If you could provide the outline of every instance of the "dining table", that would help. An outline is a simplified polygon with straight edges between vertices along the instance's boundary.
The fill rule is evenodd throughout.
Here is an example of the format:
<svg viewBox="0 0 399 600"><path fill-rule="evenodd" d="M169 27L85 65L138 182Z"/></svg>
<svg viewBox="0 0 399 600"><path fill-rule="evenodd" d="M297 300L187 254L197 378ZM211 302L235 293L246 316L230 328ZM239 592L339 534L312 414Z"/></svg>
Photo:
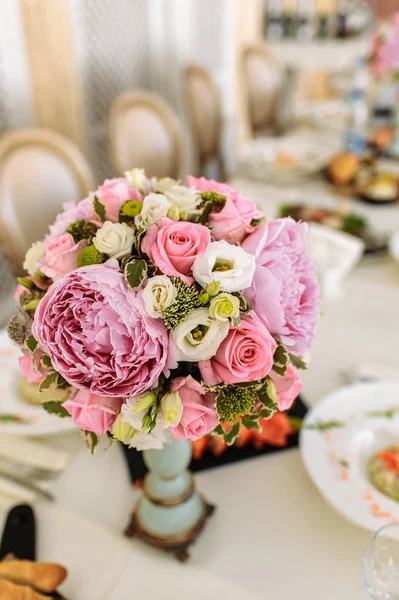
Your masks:
<svg viewBox="0 0 399 600"><path fill-rule="evenodd" d="M202 472L196 475L197 486L206 499L218 507L190 551L190 561L185 564L175 563L173 556L162 555L162 574L169 564L174 577L181 576L192 581L192 595L188 596L183 586L169 594L167 580L157 574L156 565L160 564L160 553L134 539L125 542L131 589L116 580L110 600L143 600L141 595L135 595L134 581L146 577L151 581L151 592L146 598L173 598L177 600L205 598L199 591L213 579L220 585L208 588L206 597L215 600L235 586L242 599L315 600L365 600L368 596L364 588L362 573L362 559L372 534L347 521L330 507L320 494L305 471L299 449L289 449ZM333 301L322 301L320 321L307 370L303 372L303 397L310 409L327 394L351 381L351 375L361 364L399 366L398 344L399 336L399 264L386 254L364 257L348 277L341 295ZM133 487L122 448L118 443L107 449L100 447L93 456L87 450L79 433L73 432L45 438L45 444L68 452L72 457L68 468L51 486L56 506L97 524L115 536L121 537L140 492ZM277 215L279 204L301 201L332 207L339 200L330 186L320 176L296 185L285 186L247 179L242 173L230 180L231 186L255 200L262 211L272 217ZM365 215L372 226L381 231L399 231L399 205L374 207L350 199L357 211ZM93 542L92 553L102 552ZM40 501L41 510L45 510L45 501Z"/></svg>

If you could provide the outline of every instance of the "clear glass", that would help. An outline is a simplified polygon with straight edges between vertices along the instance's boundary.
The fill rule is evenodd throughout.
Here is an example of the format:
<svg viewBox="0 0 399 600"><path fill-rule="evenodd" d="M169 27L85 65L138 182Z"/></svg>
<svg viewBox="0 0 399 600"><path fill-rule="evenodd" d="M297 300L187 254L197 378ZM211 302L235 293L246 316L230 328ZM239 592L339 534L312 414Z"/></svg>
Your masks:
<svg viewBox="0 0 399 600"><path fill-rule="evenodd" d="M365 587L373 600L399 600L399 523L393 523L380 528L373 536L371 543L364 556L363 571Z"/></svg>

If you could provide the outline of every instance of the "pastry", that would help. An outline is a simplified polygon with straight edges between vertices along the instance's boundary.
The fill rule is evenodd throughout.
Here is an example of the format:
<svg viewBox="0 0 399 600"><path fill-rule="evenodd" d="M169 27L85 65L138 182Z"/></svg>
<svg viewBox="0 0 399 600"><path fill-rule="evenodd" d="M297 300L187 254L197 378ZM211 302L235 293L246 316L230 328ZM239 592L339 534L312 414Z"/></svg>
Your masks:
<svg viewBox="0 0 399 600"><path fill-rule="evenodd" d="M7 560L0 563L0 578L5 578L19 584L27 584L42 592L53 592L63 582L66 577L67 573L66 569L60 565L53 563L36 562L25 560Z"/></svg>
<svg viewBox="0 0 399 600"><path fill-rule="evenodd" d="M395 201L398 197L398 180L394 174L387 172L380 172L365 181L363 180L357 184L358 191L364 196L377 202L380 201Z"/></svg>
<svg viewBox="0 0 399 600"><path fill-rule="evenodd" d="M328 173L334 184L341 185L345 185L350 183L355 177L359 168L360 162L359 158L355 155L350 153L341 153L335 156L328 167Z"/></svg>
<svg viewBox="0 0 399 600"><path fill-rule="evenodd" d="M49 597L41 594L41 593L34 590L31 587L27 586L20 585L6 579L0 579L0 598L3 600L49 600Z"/></svg>

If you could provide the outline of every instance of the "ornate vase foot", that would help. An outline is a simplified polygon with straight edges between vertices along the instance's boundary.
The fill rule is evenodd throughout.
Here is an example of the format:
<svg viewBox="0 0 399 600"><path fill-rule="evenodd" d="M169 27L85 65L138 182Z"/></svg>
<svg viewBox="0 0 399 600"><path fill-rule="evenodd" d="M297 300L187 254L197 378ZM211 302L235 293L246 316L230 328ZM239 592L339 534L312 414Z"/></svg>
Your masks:
<svg viewBox="0 0 399 600"><path fill-rule="evenodd" d="M125 533L126 537L136 537L148 544L172 553L182 562L186 561L189 557L188 548L196 539L203 529L209 516L214 512L215 507L204 500L196 491L193 477L187 470L191 457L191 445L185 440L174 440L171 444L165 444L164 450L150 450L144 452L144 459L149 471L144 481L143 493L137 504Z"/></svg>

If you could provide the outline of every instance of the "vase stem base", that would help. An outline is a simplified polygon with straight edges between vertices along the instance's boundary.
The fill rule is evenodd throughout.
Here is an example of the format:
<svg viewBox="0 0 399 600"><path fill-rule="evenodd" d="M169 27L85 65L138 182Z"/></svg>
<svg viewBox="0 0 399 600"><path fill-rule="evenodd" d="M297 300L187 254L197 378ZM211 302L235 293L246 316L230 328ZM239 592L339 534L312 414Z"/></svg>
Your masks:
<svg viewBox="0 0 399 600"><path fill-rule="evenodd" d="M125 531L125 535L130 538L135 537L148 544L173 554L181 562L185 562L190 556L188 550L189 546L193 544L204 528L208 518L212 515L216 507L208 503L202 497L203 510L201 515L196 524L188 531L177 536L173 536L163 537L155 535L146 530L140 523L137 508L133 513L129 524Z"/></svg>

